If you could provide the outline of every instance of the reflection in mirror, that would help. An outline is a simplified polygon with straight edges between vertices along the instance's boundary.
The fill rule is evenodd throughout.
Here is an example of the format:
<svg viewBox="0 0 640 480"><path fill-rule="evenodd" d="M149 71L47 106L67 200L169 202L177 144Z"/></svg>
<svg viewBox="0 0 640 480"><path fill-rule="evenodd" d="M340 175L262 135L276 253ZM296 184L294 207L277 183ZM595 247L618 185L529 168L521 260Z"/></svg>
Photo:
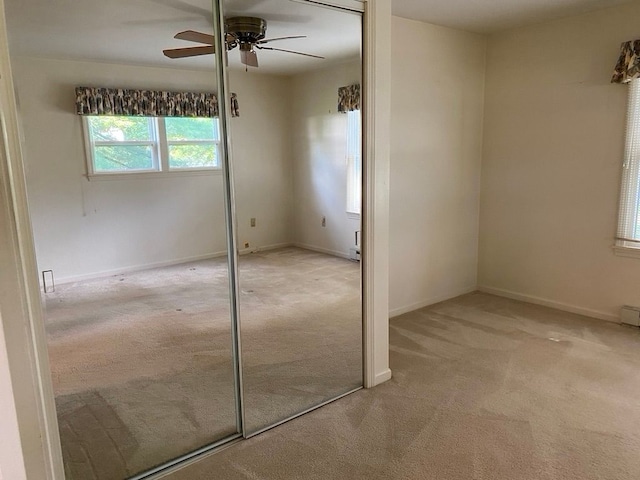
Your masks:
<svg viewBox="0 0 640 480"><path fill-rule="evenodd" d="M362 334L359 251L361 188L359 87L343 90L343 112L338 112L339 88L361 84L361 15L285 0L244 1L230 0L224 4L227 26L237 24L229 18L252 16L241 23L253 34L227 29L227 37L248 39L230 51L230 88L243 99L242 116L231 124L235 194L238 231L240 299L245 427L249 435L362 386ZM255 54L253 61L243 63L242 48Z"/></svg>
<svg viewBox="0 0 640 480"><path fill-rule="evenodd" d="M171 94L148 103L132 101L130 110L117 110L103 100L114 92L85 89L77 93L86 115L77 115L75 87L98 87L144 91L216 93L213 55L175 61L164 56L161 49L180 45L173 35L190 28L214 33L209 0L123 0L70 2L62 0L5 0L12 64L22 123L29 200L39 271L47 271L43 276L45 323L66 478L79 480L98 479L123 480L238 432L230 311L224 189L219 150L219 120L213 110L203 113L182 98L179 111L151 111L151 103L158 108L173 104Z"/></svg>

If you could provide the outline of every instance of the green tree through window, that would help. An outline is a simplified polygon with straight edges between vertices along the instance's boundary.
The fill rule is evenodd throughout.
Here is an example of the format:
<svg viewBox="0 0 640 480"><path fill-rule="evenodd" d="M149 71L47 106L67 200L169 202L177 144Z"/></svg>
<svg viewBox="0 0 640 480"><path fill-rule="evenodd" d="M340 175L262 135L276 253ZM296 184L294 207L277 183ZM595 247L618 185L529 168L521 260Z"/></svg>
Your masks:
<svg viewBox="0 0 640 480"><path fill-rule="evenodd" d="M215 141L218 137L217 131L217 123L210 119L202 118L169 117L165 119L166 136L168 147L168 159L170 168L184 168L213 167L217 165Z"/></svg>

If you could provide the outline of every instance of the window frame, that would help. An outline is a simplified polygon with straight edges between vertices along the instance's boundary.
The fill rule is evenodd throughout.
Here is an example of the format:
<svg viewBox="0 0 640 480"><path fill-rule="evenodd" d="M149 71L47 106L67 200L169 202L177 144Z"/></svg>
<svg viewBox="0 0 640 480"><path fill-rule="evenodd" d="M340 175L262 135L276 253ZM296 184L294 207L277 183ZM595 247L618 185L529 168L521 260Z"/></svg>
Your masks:
<svg viewBox="0 0 640 480"><path fill-rule="evenodd" d="M613 248L615 255L640 258L640 235L637 231L640 227L640 89L640 79L635 79L628 83L628 101L625 134L624 160L622 167L617 229L615 241ZM631 235L627 234L631 229L636 231Z"/></svg>
<svg viewBox="0 0 640 480"><path fill-rule="evenodd" d="M220 143L218 118L210 117L214 123L214 134L217 138L210 140L186 140L180 141L168 140L164 117L138 116L128 116L135 118L145 118L149 122L151 137L151 141L92 141L90 130L89 119L98 115L86 115L81 117L85 149L86 175L88 179L111 180L141 177L145 178L152 177L191 175L202 175L221 174L222 170L219 153ZM138 146L145 145L151 146L153 169L122 170L114 171L95 171L95 146L108 146L110 145L125 146L134 145ZM169 145L192 145L194 144L213 145L216 155L217 164L213 166L183 167L171 167L169 160Z"/></svg>

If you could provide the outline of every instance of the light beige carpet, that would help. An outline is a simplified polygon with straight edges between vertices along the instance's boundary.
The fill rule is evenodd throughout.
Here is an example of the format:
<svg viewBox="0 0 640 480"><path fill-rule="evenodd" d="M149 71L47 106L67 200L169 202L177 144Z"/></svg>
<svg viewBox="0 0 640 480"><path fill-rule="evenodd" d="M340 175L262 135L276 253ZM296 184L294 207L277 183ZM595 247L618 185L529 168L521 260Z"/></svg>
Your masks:
<svg viewBox="0 0 640 480"><path fill-rule="evenodd" d="M225 259L215 259L59 286L46 300L46 328L66 473L69 480L120 480L236 432L236 424L227 277ZM359 286L359 264L295 247L240 257L242 338L246 416L250 430L256 430L361 385L361 332Z"/></svg>
<svg viewBox="0 0 640 480"><path fill-rule="evenodd" d="M390 332L392 380L371 390L360 391L249 440L241 442L167 477L171 480L301 479L568 480L638 480L640 471L640 330L476 292L392 319Z"/></svg>

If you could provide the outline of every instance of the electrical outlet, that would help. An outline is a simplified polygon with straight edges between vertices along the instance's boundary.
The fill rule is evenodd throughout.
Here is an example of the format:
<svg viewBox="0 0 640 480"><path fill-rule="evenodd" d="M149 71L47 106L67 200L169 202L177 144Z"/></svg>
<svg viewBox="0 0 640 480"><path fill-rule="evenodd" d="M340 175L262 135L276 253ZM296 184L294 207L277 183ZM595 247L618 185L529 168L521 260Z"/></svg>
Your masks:
<svg viewBox="0 0 640 480"><path fill-rule="evenodd" d="M321 223L322 227L326 227L326 217L324 216L322 217L322 221Z"/></svg>
<svg viewBox="0 0 640 480"><path fill-rule="evenodd" d="M250 221L250 225L251 227L255 227L256 225L256 218L251 218Z"/></svg>
<svg viewBox="0 0 640 480"><path fill-rule="evenodd" d="M55 286L54 275L53 270L46 270L41 272L42 276L42 284L44 289L44 293L51 293L55 292Z"/></svg>
<svg viewBox="0 0 640 480"><path fill-rule="evenodd" d="M250 244L249 242L245 242L244 244L244 248L249 248Z"/></svg>

